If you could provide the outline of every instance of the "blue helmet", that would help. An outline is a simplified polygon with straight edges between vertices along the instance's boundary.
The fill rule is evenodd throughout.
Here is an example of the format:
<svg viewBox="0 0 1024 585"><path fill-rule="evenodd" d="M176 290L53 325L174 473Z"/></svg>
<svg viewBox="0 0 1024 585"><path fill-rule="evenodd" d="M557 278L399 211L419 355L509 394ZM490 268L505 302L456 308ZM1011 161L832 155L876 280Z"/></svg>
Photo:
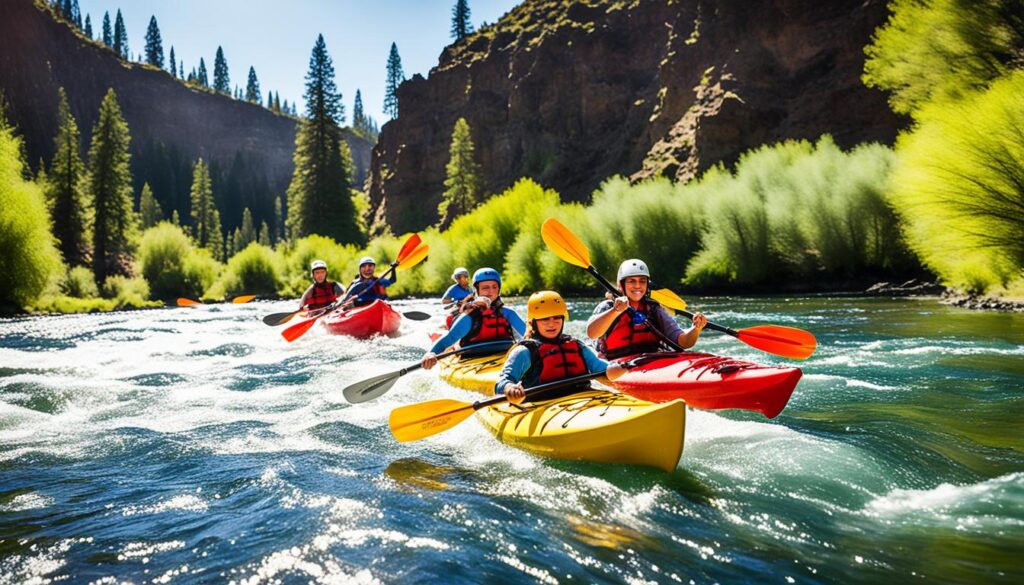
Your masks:
<svg viewBox="0 0 1024 585"><path fill-rule="evenodd" d="M475 289L479 283L485 281L496 281L501 288L501 278L499 273L494 268L481 268L476 270L471 281Z"/></svg>

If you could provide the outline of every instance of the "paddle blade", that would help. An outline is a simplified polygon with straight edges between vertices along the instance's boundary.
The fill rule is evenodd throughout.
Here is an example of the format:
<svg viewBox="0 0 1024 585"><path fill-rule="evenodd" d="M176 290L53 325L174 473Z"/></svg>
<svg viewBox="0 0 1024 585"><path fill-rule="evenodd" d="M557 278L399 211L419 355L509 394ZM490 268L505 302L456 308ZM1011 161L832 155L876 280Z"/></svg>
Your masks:
<svg viewBox="0 0 1024 585"><path fill-rule="evenodd" d="M318 318L313 318L291 326L282 331L282 336L289 342L291 342L305 334L313 325L316 322Z"/></svg>
<svg viewBox="0 0 1024 585"><path fill-rule="evenodd" d="M560 258L566 262L585 269L591 266L588 248L566 227L554 218L549 218L541 225L542 238L546 245Z"/></svg>
<svg viewBox="0 0 1024 585"><path fill-rule="evenodd" d="M447 430L457 425L474 413L473 404L449 399L442 399L404 406L393 410L389 417L389 426L394 437L401 442L409 442L419 440Z"/></svg>
<svg viewBox="0 0 1024 585"><path fill-rule="evenodd" d="M766 352L784 357L801 360L808 358L815 351L817 344L815 337L809 332L796 328L773 325L761 325L739 330L737 337L746 344Z"/></svg>
<svg viewBox="0 0 1024 585"><path fill-rule="evenodd" d="M255 299L257 295L240 295L242 296L237 296L232 299L232 304L242 304L247 303Z"/></svg>
<svg viewBox="0 0 1024 585"><path fill-rule="evenodd" d="M405 270L413 267L425 259L429 252L429 246L424 243L409 253L403 258L399 260L399 264L397 268Z"/></svg>
<svg viewBox="0 0 1024 585"><path fill-rule="evenodd" d="M267 315L262 319L265 324L271 326L275 326L283 324L289 321L301 311L296 311L294 312L290 312L276 313Z"/></svg>
<svg viewBox="0 0 1024 585"><path fill-rule="evenodd" d="M669 289L659 289L651 291L650 297L660 304L675 311L681 311L686 310L687 305L685 300Z"/></svg>
<svg viewBox="0 0 1024 585"><path fill-rule="evenodd" d="M203 304L198 301L186 298L177 298L177 305L182 307L189 306L195 306Z"/></svg>
<svg viewBox="0 0 1024 585"><path fill-rule="evenodd" d="M402 375L402 371L398 371L385 374L350 385L343 390L343 395L348 402L355 404L373 400L388 392L391 388Z"/></svg>
<svg viewBox="0 0 1024 585"><path fill-rule="evenodd" d="M405 318L416 321L422 321L430 319L431 315L427 313L418 311L411 311L402 313Z"/></svg>
<svg viewBox="0 0 1024 585"><path fill-rule="evenodd" d="M400 262L421 244L422 240L418 234L414 233L408 238L399 251L396 257L396 261Z"/></svg>

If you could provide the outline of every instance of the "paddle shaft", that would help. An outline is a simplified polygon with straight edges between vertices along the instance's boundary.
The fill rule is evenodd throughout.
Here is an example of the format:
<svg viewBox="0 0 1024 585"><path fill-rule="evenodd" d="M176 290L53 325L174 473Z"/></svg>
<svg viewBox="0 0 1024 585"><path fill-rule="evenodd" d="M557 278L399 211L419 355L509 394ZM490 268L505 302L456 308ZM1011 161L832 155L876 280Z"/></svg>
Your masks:
<svg viewBox="0 0 1024 585"><path fill-rule="evenodd" d="M470 346L444 352L435 356L439 360L448 357L462 354L469 351L482 349L490 346L509 345L513 342L505 341L497 341L477 344ZM408 366L396 372L401 376L418 369L422 368L422 362Z"/></svg>
<svg viewBox="0 0 1024 585"><path fill-rule="evenodd" d="M591 265L584 269L591 274L614 295L621 295L622 293L606 279ZM678 345L675 341L670 339L656 327L649 325L648 328L667 345L675 351L686 351ZM627 311L631 316L636 313L632 307L628 307Z"/></svg>
<svg viewBox="0 0 1024 585"><path fill-rule="evenodd" d="M547 383L532 387L526 390L524 394L524 401L545 391L572 385L581 382L588 381L601 376L606 372L591 372L586 374ZM507 395L501 394L485 400L474 402L472 406L474 411L487 407L503 403L508 400Z"/></svg>
<svg viewBox="0 0 1024 585"><path fill-rule="evenodd" d="M360 283L352 287L353 289L357 287L361 284L364 285L359 291L359 295L371 289L376 285L378 281L393 273L399 264L399 262L395 260L390 266L388 270L380 276L376 278L368 283ZM350 289L342 300L342 304L352 297L358 297L358 295L354 295Z"/></svg>

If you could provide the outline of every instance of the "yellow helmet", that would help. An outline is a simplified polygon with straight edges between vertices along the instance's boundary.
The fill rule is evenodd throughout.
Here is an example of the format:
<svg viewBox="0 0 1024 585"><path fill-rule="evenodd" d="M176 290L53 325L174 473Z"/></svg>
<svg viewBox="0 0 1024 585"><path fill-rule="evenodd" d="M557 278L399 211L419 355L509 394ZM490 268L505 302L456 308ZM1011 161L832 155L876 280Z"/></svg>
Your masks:
<svg viewBox="0 0 1024 585"><path fill-rule="evenodd" d="M528 321L560 316L567 320L569 316L565 302L559 293L552 291L542 291L532 294L528 301L527 312Z"/></svg>

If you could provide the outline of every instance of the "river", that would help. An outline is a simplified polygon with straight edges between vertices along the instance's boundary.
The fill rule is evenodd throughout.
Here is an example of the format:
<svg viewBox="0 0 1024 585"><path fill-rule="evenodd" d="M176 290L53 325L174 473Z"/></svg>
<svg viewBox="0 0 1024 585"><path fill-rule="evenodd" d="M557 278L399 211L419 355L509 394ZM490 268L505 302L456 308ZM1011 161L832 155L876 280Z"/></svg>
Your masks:
<svg viewBox="0 0 1024 585"><path fill-rule="evenodd" d="M0 320L0 583L542 582L731 583L1024 582L1024 315L977 312L943 306L934 300L799 297L687 299L715 321L735 328L770 322L814 331L820 344L786 410L774 420L739 411L688 413L684 453L675 471L544 460L498 443L475 419L427 440L400 445L389 434L386 416L395 406L441 397L474 398L421 370L406 376L379 401L349 406L340 395L346 384L417 361L439 320L403 323L400 337L360 341L329 336L319 327L290 345L258 317L291 307L283 302ZM699 349L770 363L785 362L709 331ZM568 330L580 335L592 301L576 299ZM403 309L432 310L427 301L402 301Z"/></svg>

